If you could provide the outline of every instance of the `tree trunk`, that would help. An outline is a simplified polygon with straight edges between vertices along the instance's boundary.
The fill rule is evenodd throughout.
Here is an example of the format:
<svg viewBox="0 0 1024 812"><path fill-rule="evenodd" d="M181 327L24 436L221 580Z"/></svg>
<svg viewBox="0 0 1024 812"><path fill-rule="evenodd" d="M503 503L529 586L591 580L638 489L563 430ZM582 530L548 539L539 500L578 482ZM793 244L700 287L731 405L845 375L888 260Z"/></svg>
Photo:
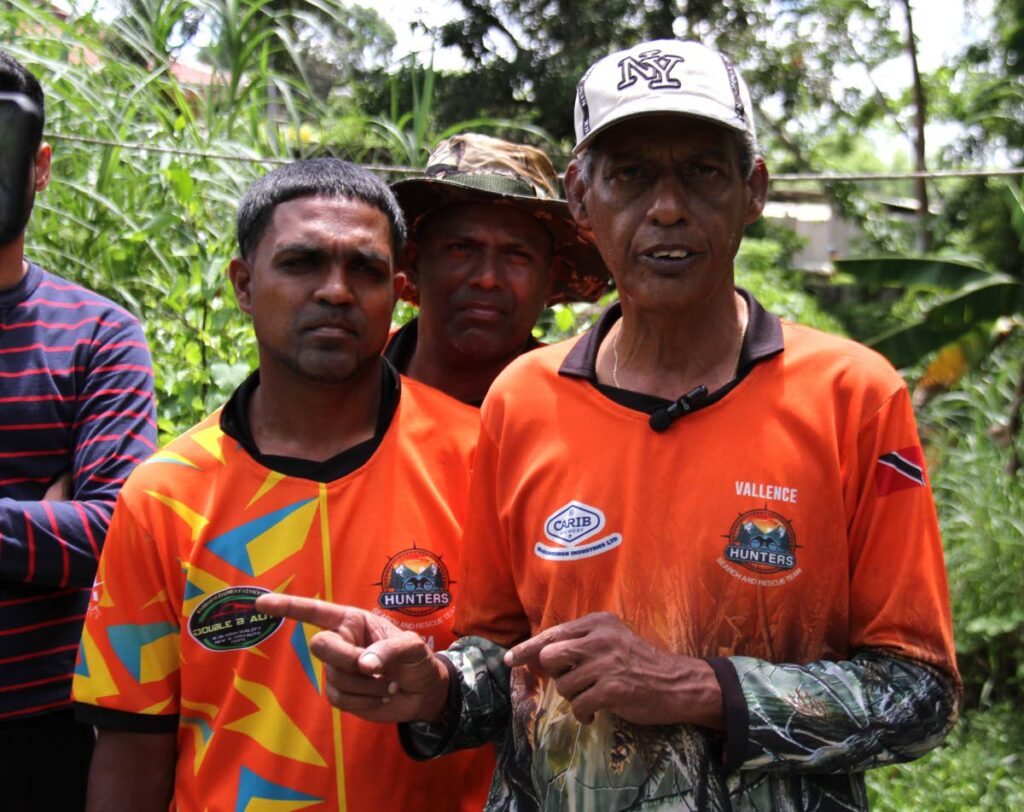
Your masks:
<svg viewBox="0 0 1024 812"><path fill-rule="evenodd" d="M911 61L913 81L913 95L915 110L915 133L914 142L916 171L927 172L925 145L926 100L917 59L917 44L913 29L911 0L901 0L905 12L907 24L907 51ZM931 236L929 228L928 197L927 181L923 178L919 178L915 182L918 211L917 236L916 242L918 253L925 254L931 249Z"/></svg>

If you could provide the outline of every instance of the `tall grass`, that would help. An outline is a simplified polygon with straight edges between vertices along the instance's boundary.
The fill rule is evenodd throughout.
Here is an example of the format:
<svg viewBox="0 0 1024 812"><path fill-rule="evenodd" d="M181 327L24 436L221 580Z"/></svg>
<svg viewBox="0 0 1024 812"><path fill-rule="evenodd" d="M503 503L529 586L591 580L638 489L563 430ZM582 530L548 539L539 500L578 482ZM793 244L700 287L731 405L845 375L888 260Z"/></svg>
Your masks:
<svg viewBox="0 0 1024 812"><path fill-rule="evenodd" d="M1008 412L1024 356L1024 339L1018 330L954 390L936 397L920 412L919 419L926 442L934 492L944 538L959 659L965 682L967 704L984 704L1001 699L1024 700L1024 485L1024 476L1005 472L1010 450L1004 446Z"/></svg>
<svg viewBox="0 0 1024 812"><path fill-rule="evenodd" d="M267 2L150 0L127 5L131 12L106 26L87 14L63 21L26 0L10 0L0 11L0 43L42 80L47 100L47 130L54 134L53 184L39 199L30 225L27 253L50 270L106 294L140 316L154 352L161 435L175 435L221 403L256 359L249 328L227 289L226 264L234 251L233 220L237 200L246 186L269 166L193 155L172 155L74 142L58 136L71 135L122 143L140 143L239 157L275 156L286 159L301 149L287 138L318 112L317 102L294 77L272 69L272 54L288 51L284 30ZM173 77L168 64L174 50L166 45L186 13L199 7L220 37L215 44L219 81L205 88L185 87ZM278 116L267 115L279 103Z"/></svg>

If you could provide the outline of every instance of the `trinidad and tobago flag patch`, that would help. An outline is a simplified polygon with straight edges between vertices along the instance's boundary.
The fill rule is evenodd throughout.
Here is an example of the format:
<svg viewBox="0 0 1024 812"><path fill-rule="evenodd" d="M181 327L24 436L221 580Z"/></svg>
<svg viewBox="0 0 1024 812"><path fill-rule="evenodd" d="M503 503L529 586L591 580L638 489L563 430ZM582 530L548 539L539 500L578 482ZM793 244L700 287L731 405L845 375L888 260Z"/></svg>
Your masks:
<svg viewBox="0 0 1024 812"><path fill-rule="evenodd" d="M882 455L878 459L875 476L878 495L883 496L901 490L909 488L922 487L926 484L923 455L920 447L914 446L892 451Z"/></svg>

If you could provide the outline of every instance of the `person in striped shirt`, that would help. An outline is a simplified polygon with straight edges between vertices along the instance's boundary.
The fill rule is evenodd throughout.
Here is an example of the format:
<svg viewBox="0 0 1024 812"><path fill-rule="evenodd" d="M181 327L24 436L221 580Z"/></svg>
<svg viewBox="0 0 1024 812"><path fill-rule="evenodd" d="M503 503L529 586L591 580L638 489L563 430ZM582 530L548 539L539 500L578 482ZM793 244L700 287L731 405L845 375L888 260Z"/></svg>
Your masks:
<svg viewBox="0 0 1024 812"><path fill-rule="evenodd" d="M85 786L94 737L90 727L73 721L70 690L79 639L99 556L118 491L132 469L155 450L156 430L152 369L149 351L138 320L109 300L46 271L24 257L25 229L0 245L0 771L3 810L83 809ZM10 55L0 51L0 92L24 94L43 111L43 94L37 79ZM27 135L35 147L29 167L31 199L49 183L51 148L42 141L42 119Z"/></svg>

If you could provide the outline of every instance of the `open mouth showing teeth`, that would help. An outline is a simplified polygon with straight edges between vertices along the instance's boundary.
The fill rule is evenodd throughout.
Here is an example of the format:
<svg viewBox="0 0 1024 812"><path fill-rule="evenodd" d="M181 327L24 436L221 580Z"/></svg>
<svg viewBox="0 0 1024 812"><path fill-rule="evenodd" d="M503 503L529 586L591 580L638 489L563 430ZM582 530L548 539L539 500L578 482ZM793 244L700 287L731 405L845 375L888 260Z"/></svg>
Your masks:
<svg viewBox="0 0 1024 812"><path fill-rule="evenodd" d="M647 255L657 259L684 259L692 255L691 253L680 249L675 250L655 251Z"/></svg>

